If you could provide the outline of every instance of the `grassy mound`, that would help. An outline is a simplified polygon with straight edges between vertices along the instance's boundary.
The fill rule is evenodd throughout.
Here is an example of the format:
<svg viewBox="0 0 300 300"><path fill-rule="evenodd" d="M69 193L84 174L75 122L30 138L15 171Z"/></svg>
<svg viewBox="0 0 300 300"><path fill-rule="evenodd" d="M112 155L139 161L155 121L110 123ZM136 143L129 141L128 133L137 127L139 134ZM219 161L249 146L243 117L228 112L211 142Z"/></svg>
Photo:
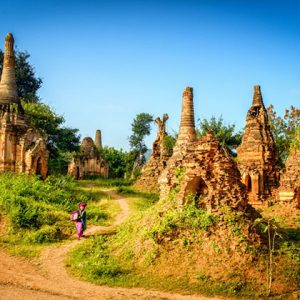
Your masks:
<svg viewBox="0 0 300 300"><path fill-rule="evenodd" d="M266 286L268 253L267 240L262 227L253 227L254 220L253 211L246 213L236 212L225 207L217 213L212 213L198 208L193 205L188 205L179 211L172 197L164 202L160 201L146 209L133 215L127 222L121 225L115 236L96 237L79 246L70 253L68 264L74 274L92 282L117 286L155 288L183 292L198 292L209 295L216 294L251 297L257 297L266 294ZM285 294L296 290L299 284L299 259L294 243L286 248L286 240L276 239L276 250L274 254L273 283L272 290L274 294Z"/></svg>
<svg viewBox="0 0 300 300"><path fill-rule="evenodd" d="M0 175L0 214L2 226L0 241L1 245L13 252L20 254L31 256L36 254L35 250L39 250L41 245L60 241L70 237L75 232L74 225L69 219L69 213L76 210L79 202L86 202L89 204L90 212L89 218L91 223L101 224L108 219L109 215L99 208L99 198L105 198L104 194L98 196L97 202L94 194L89 190L84 190L72 179L68 177L48 177L45 181L41 181L38 177L19 174L4 173Z"/></svg>

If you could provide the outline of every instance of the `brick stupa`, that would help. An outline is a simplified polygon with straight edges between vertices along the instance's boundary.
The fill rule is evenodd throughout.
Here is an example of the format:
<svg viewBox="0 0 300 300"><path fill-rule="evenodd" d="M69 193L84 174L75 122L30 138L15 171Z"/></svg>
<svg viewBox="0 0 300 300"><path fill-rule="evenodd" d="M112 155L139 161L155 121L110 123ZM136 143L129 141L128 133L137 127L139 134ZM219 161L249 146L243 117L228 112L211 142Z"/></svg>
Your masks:
<svg viewBox="0 0 300 300"><path fill-rule="evenodd" d="M95 143L91 137L85 137L82 141L80 148L80 152L74 154L68 167L68 175L76 178L77 179L83 179L89 176L93 176L108 177L109 173L109 166L108 164L101 155L102 144L101 137L101 131L97 129L95 136Z"/></svg>
<svg viewBox="0 0 300 300"><path fill-rule="evenodd" d="M268 119L268 115L264 105L261 93L260 86L256 85L254 88L254 92L252 105L248 111L246 118L246 122L245 131L243 136L241 145L237 149L238 159L238 163L242 178L242 181L246 186L249 197L249 203L255 206L260 206L267 204L267 200L271 195L273 190L278 184L278 175L277 171L278 157L274 139L270 127Z"/></svg>
<svg viewBox="0 0 300 300"><path fill-rule="evenodd" d="M280 186L276 194L277 198L280 202L294 204L292 205L300 210L300 150L299 146L300 142L300 137L299 135L295 137L298 145L291 148L290 153L285 164L285 169L281 177L280 182Z"/></svg>
<svg viewBox="0 0 300 300"><path fill-rule="evenodd" d="M217 210L224 205L234 209L245 210L247 206L247 195L245 187L240 180L240 174L236 164L225 148L224 149L211 132L197 140L195 128L193 98L193 88L187 87L183 93L181 119L179 133L172 157L168 160L166 168L162 173L159 179L160 187L160 195L161 199L167 199L173 190L177 203L179 207L188 203L194 203L200 207L210 210Z"/></svg>
<svg viewBox="0 0 300 300"><path fill-rule="evenodd" d="M15 76L15 66L14 39L12 33L7 33L5 40L5 48L3 66L0 85L0 166L0 172L6 171L40 175L44 178L46 177L48 168L48 158L49 154L46 145L46 141L43 135L39 132L31 127L27 121L17 91L17 86Z"/></svg>

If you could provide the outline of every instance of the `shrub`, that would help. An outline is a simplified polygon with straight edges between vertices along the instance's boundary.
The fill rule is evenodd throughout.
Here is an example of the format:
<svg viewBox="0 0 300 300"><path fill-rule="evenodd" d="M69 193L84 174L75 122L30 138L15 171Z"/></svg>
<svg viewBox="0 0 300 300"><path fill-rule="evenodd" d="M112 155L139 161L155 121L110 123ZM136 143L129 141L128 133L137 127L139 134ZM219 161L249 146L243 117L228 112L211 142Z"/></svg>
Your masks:
<svg viewBox="0 0 300 300"><path fill-rule="evenodd" d="M33 243L48 243L55 242L61 240L64 236L61 231L59 227L46 225L42 227L37 231L33 232L27 237L27 241Z"/></svg>

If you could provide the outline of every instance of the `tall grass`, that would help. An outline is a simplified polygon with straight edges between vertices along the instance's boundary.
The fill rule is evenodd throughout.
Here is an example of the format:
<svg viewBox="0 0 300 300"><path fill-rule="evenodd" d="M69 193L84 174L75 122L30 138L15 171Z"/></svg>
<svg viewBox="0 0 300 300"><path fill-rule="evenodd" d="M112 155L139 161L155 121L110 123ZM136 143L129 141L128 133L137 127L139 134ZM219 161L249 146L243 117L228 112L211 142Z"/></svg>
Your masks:
<svg viewBox="0 0 300 300"><path fill-rule="evenodd" d="M77 208L77 203L82 201L87 202L93 199L93 194L86 192L81 192L77 187L75 181L67 177L57 177L49 176L45 181L41 181L38 177L21 174L4 173L0 175L0 213L7 223L5 235L1 240L4 243L22 244L27 243L46 243L55 242L63 239L69 237L72 233L74 225L69 220L69 212Z"/></svg>

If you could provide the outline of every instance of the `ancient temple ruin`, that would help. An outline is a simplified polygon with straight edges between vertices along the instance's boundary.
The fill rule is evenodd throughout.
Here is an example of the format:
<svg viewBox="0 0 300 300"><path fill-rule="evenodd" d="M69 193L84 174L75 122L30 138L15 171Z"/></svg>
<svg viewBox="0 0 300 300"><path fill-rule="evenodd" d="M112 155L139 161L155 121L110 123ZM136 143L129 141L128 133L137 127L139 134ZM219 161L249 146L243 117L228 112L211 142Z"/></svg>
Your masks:
<svg viewBox="0 0 300 300"><path fill-rule="evenodd" d="M166 127L166 123L168 119L168 115L164 114L162 120L158 117L155 121L158 127L158 130L156 138L153 143L151 156L145 166L143 167L141 177L135 182L135 187L144 191L159 193L158 179L162 171L166 166L167 162L171 155L170 151L166 148L165 144L165 140L167 136Z"/></svg>
<svg viewBox="0 0 300 300"><path fill-rule="evenodd" d="M46 147L45 138L37 131L29 126L20 101L18 96L15 75L15 66L14 39L12 33L7 33L5 40L5 46L3 66L0 85L0 168L0 172L6 171L41 175L44 179L47 175L48 167L48 161L49 153Z"/></svg>
<svg viewBox="0 0 300 300"><path fill-rule="evenodd" d="M263 205L267 203L267 199L271 196L273 188L275 188L278 184L278 171L277 173L278 157L277 152L273 136L269 124L267 112L264 105L261 93L260 86L256 85L254 88L254 93L252 105L248 111L246 121L245 131L243 136L241 145L237 148L238 160L238 164L242 177L242 181L246 186L249 197L249 201L252 205L257 206Z"/></svg>
<svg viewBox="0 0 300 300"><path fill-rule="evenodd" d="M275 193L276 198L281 202L285 202L292 203L295 207L300 208L300 148L296 147L291 147L290 153L288 157L285 165L285 169L280 179L280 187ZM300 136L296 136L295 138L300 144Z"/></svg>
<svg viewBox="0 0 300 300"><path fill-rule="evenodd" d="M76 178L77 179L82 179L88 176L95 176L108 177L109 173L109 168L108 164L101 156L100 151L102 148L101 135L101 131L97 129L95 137L95 143L92 138L88 137L84 138L80 147L80 152L75 154L74 155L68 167L68 175Z"/></svg>
<svg viewBox="0 0 300 300"><path fill-rule="evenodd" d="M189 203L194 203L200 207L210 210L215 210L224 205L240 210L244 210L247 205L247 195L245 187L240 180L240 174L236 164L226 149L222 147L216 138L210 133L197 140L195 128L193 101L193 88L187 87L183 93L181 119L178 137L174 148L172 157L168 160L167 165L159 179L161 199L166 199L172 191L179 206Z"/></svg>

